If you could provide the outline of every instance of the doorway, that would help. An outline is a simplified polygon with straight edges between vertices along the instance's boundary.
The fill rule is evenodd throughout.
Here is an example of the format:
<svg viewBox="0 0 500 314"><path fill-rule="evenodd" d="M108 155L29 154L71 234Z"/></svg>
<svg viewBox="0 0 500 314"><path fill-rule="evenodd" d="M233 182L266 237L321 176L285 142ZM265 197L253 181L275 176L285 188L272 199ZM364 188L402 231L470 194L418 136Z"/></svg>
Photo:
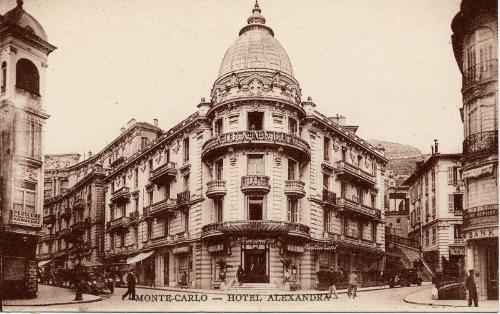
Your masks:
<svg viewBox="0 0 500 314"><path fill-rule="evenodd" d="M169 286L169 255L168 253L164 253L163 256L163 272L164 280L163 285L165 286Z"/></svg>
<svg viewBox="0 0 500 314"><path fill-rule="evenodd" d="M267 273L267 255L265 249L253 249L249 250L244 250L244 264L245 278L246 276L245 282L254 283L269 283L269 277Z"/></svg>
<svg viewBox="0 0 500 314"><path fill-rule="evenodd" d="M486 246L487 268L487 298L490 300L498 300L498 267L499 263L498 254L498 246Z"/></svg>

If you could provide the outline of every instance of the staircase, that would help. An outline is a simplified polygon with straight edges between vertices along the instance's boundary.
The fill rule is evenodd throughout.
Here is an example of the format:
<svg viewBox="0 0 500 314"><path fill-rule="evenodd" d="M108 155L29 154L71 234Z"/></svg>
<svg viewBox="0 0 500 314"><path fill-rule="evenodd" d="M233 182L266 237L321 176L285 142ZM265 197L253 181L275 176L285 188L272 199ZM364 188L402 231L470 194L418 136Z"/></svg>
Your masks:
<svg viewBox="0 0 500 314"><path fill-rule="evenodd" d="M405 264L409 264L407 268L412 268L414 264L414 262L419 260L420 258L420 250L415 248L399 244L396 244L397 246L401 251L404 255L403 263ZM431 281L434 274L432 270L428 264L424 259L422 259L423 265L421 276L424 281Z"/></svg>

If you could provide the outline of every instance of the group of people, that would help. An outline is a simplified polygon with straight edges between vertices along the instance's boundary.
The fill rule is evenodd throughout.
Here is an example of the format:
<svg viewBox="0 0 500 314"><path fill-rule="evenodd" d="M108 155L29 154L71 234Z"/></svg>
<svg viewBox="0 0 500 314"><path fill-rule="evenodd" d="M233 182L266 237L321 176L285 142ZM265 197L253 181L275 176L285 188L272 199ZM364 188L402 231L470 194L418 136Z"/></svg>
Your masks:
<svg viewBox="0 0 500 314"><path fill-rule="evenodd" d="M338 296L336 288L337 283L341 281L344 275L342 270L340 270L340 274L334 272L334 268L331 266L329 273L329 289L330 297L335 294L335 298L338 299ZM355 271L352 271L348 279L348 289L347 294L349 298L353 297L353 299L357 297L357 290L359 283L360 285L360 280L358 276Z"/></svg>

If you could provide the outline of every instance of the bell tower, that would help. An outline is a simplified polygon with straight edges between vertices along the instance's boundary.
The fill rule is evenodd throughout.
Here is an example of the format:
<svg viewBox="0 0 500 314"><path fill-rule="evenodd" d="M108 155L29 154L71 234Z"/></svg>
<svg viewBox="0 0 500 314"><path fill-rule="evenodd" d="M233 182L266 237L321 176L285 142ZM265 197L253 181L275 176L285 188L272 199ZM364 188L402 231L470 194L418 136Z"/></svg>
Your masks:
<svg viewBox="0 0 500 314"><path fill-rule="evenodd" d="M3 292L9 291L16 296L35 295L37 290L36 245L41 231L43 212L43 199L42 132L45 121L49 116L43 109L43 102L45 94L45 79L48 55L57 48L49 43L45 32L39 22L23 9L23 0L18 0L15 8L0 16L0 178L1 222L3 226L2 240L3 245L1 254L5 256L4 261ZM22 265L26 268L23 274L19 274L19 263L21 259L25 261ZM12 282L17 282L14 287L7 288Z"/></svg>

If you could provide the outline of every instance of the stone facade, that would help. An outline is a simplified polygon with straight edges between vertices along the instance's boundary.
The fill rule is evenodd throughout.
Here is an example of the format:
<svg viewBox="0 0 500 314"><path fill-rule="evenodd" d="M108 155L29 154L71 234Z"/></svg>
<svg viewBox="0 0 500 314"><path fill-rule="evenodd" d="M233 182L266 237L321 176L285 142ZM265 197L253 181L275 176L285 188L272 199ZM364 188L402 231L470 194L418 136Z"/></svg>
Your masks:
<svg viewBox="0 0 500 314"><path fill-rule="evenodd" d="M409 238L420 243L423 251L423 258L435 273L444 273L457 277L463 275L464 267L463 263L464 255L464 241L462 235L463 195L463 185L460 175L460 154L444 154L436 153L419 165L416 170L403 184L410 186L410 225Z"/></svg>
<svg viewBox="0 0 500 314"><path fill-rule="evenodd" d="M474 269L480 299L498 299L498 176L498 67L497 63L498 41L497 1L487 0L476 1L464 0L461 5L461 9L452 22L453 33L452 38L453 48L458 66L463 78L462 83L463 106L460 110L464 129L463 156L463 175L465 182L464 232L467 249L467 269Z"/></svg>

